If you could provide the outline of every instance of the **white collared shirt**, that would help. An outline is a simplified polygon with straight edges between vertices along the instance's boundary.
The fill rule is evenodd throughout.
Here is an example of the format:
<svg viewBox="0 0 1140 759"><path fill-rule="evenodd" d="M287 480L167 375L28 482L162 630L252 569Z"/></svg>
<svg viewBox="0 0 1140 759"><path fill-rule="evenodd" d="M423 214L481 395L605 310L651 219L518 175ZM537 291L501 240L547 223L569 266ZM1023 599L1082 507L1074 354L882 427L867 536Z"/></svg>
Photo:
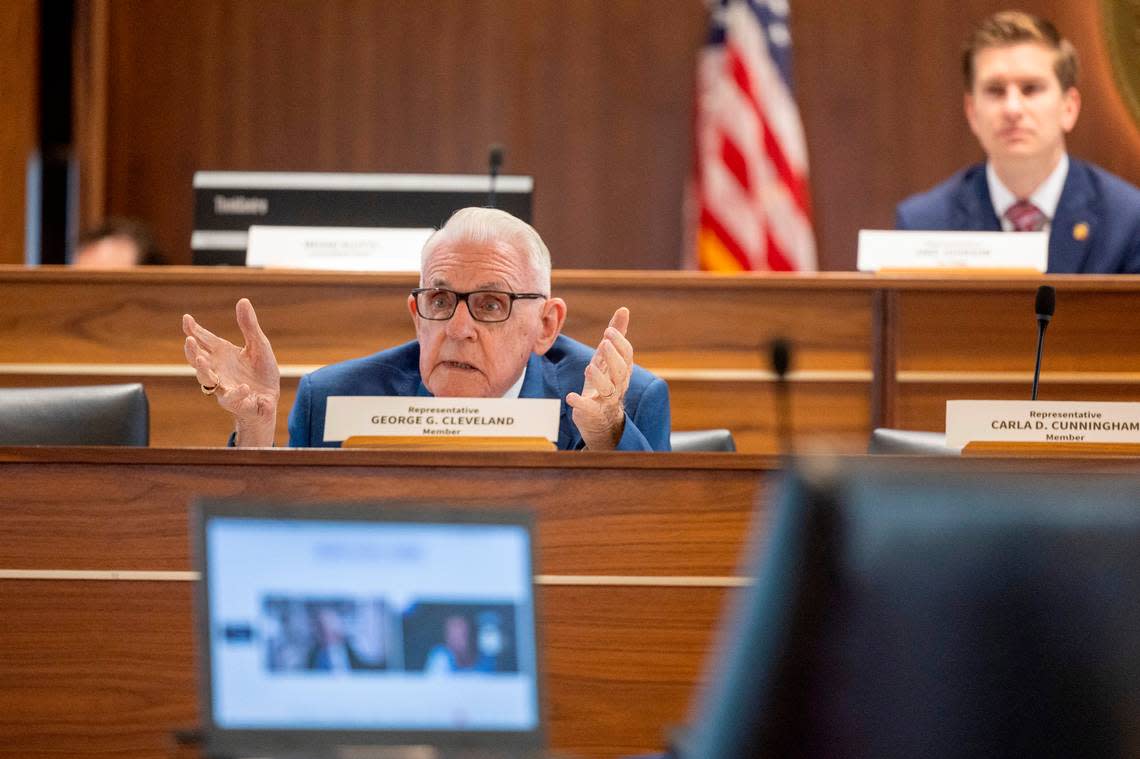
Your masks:
<svg viewBox="0 0 1140 759"><path fill-rule="evenodd" d="M1058 164L1051 173L1034 191L1027 199L1045 215L1046 222L1042 230L1049 231L1062 193L1069 166L1068 156L1065 152ZM1019 200L1000 180L991 162L987 162L986 167L987 183L994 209L1004 231L1013 231L1013 224L1005 215L1006 211Z"/></svg>
<svg viewBox="0 0 1140 759"><path fill-rule="evenodd" d="M520 397L521 389L525 379L526 373L526 369L524 366L524 370L516 382L504 393L502 397L508 399L515 399Z"/></svg>

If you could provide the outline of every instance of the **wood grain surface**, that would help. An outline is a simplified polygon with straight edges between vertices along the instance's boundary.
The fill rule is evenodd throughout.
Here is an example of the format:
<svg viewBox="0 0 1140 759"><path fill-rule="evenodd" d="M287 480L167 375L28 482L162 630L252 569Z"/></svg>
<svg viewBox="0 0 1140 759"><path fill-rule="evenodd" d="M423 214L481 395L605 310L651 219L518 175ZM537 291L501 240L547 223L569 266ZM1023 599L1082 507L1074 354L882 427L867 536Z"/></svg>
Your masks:
<svg viewBox="0 0 1140 759"><path fill-rule="evenodd" d="M897 304L894 426L902 429L945 430L945 401L955 399L1029 399L1036 351L1037 329L1034 306L1036 287L1046 282L1056 287L1056 312L1046 331L1039 396L1040 400L1140 401L1140 323L1134 316L1140 312L1140 285L1134 277L1053 277L1025 281L962 283L950 287L913 281L894 292Z"/></svg>
<svg viewBox="0 0 1140 759"><path fill-rule="evenodd" d="M227 416L201 395L182 354L181 314L192 313L204 326L240 345L233 309L239 297L251 298L283 370L283 395L278 414L278 442L287 440L285 423L300 375L324 364L368 354L415 338L405 299L417 280L410 274L342 274L168 267L158 270L84 273L55 267L33 270L0 266L0 330L11 339L0 341L0 387L142 381L150 399L153 446L204 446L224 444L230 424ZM674 429L730 428L740 451L776 452L774 377L768 365L768 343L779 335L795 345L793 372L789 378L796 434L804 438L822 437L845 452L862 451L870 428L867 399L871 379L872 279L856 275L730 277L691 273L579 272L557 271L553 290L570 304L565 333L591 345L599 340L615 309L623 304L633 311L629 333L638 363L660 374L671 386Z"/></svg>
<svg viewBox="0 0 1140 759"><path fill-rule="evenodd" d="M536 510L540 574L585 575L589 574L729 576L736 573L738 548L764 485L755 468L723 468L725 455L672 454L662 464L645 465L654 454L402 454L362 450L201 450L191 462L183 449L111 451L89 461L0 461L7 496L0 512L0 567L28 569L190 570L190 544L187 537L191 502L198 497L284 498L292 501L371 500L460 504L478 508L513 506ZM605 459L607 466L588 465ZM752 467L766 459L752 459Z"/></svg>
<svg viewBox="0 0 1140 759"><path fill-rule="evenodd" d="M756 519L752 552L764 549L776 458L733 454L400 453L362 450L258 450L82 448L0 448L0 475L5 483L5 508L0 510L0 604L4 610L0 647L0 754L45 759L58 755L147 759L194 754L174 747L171 734L197 724L196 680L188 503L197 496L313 500L423 501L465 508L528 504L535 512L540 576L538 604L551 748L563 753L606 758L659 749L671 727L684 720L707 677L712 635L733 592L715 576L736 577L750 517ZM941 459L935 465L942 471L974 472L1028 471L1065 481L1089 472L1140 473L1136 457ZM893 456L880 463L896 471L923 470L931 461ZM808 459L808 468L864 465L863 459ZM178 572L166 580L131 578L131 571Z"/></svg>
<svg viewBox="0 0 1140 759"><path fill-rule="evenodd" d="M582 756L613 757L662 747L667 729L683 720L701 679L712 635L729 591L708 576L735 577L747 527L762 499L774 459L725 455L408 453L382 451L0 448L0 476L5 483L5 508L0 510L0 570L39 570L42 578L60 570L177 572L191 569L189 503L198 496L313 501L419 502L474 509L523 506L535 510L539 573L552 581L540 586L538 601L551 747ZM197 724L195 653L192 628L192 582L77 578L55 575L53 579L0 579L0 705L0 754L41 758L56 755L170 757L172 731ZM659 579L659 584L630 584L626 577Z"/></svg>
<svg viewBox="0 0 1140 759"><path fill-rule="evenodd" d="M795 347L788 383L795 445L847 453L864 451L871 427L885 425L909 429L943 429L945 401L956 398L1019 398L1032 370L1036 337L1033 304L1036 288L1046 281L1057 288L1057 312L1046 335L1042 399L1136 400L1140 376L1140 325L1130 316L1140 311L1140 277L1046 276L973 279L943 275L722 276L679 272L555 272L554 289L571 304L566 333L592 344L620 304L632 309L630 336L638 362L669 381L675 430L729 427L742 453L777 453L775 378L767 365L768 342L779 335ZM143 381L151 402L154 446L210 446L223 444L230 431L228 417L200 394L182 355L181 313L192 312L205 325L240 343L232 307L239 297L251 297L283 367L283 396L278 416L278 442L287 440L285 423L299 376L325 363L362 355L414 338L404 300L415 279L408 274L351 274L179 268L87 274L71 270L0 267L0 328L10 339L0 341L0 387Z"/></svg>
<svg viewBox="0 0 1140 759"><path fill-rule="evenodd" d="M0 111L0 177L5 178L0 184L0 264L22 264L25 260L25 242L27 195L26 180L28 166L39 145L39 86L37 72L39 61L39 3L35 0L12 0L0 4L0 102L4 103Z"/></svg>
<svg viewBox="0 0 1140 759"><path fill-rule="evenodd" d="M199 725L198 680L191 582L8 581L0 581L5 621L0 632L0 755L36 759L63 756L152 759L198 755L190 750L177 751L173 734ZM712 588L601 588L541 587L537 596L549 743L560 752L585 757L613 757L662 748L667 729L684 721L702 674L715 625L730 591Z"/></svg>

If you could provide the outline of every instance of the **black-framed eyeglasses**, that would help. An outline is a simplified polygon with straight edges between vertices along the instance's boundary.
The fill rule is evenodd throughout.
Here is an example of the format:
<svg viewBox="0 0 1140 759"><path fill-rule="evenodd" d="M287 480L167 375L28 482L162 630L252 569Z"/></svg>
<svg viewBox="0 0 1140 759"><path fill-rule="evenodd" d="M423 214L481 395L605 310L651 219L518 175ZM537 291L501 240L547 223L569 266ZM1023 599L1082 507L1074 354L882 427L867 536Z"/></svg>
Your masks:
<svg viewBox="0 0 1140 759"><path fill-rule="evenodd" d="M469 314L477 321L493 323L506 321L510 317L514 301L522 299L547 299L547 295L536 293L516 293L492 290L480 290L468 292L458 292L443 288L419 288L412 291L417 313L420 317L431 320L447 320L453 317L460 301L466 302Z"/></svg>

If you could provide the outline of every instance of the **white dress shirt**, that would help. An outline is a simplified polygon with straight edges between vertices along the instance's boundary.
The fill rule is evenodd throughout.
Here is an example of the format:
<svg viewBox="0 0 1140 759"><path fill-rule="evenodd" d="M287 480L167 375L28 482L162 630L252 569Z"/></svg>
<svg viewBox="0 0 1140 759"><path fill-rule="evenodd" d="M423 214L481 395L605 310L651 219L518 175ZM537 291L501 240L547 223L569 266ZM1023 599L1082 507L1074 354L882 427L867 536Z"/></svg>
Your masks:
<svg viewBox="0 0 1140 759"><path fill-rule="evenodd" d="M1069 167L1069 160L1066 152L1052 172L1034 191L1027 199L1045 215L1046 219L1043 231L1049 231L1057 208ZM986 172L988 187L995 212L1000 221L1003 231L1014 231L1013 223L1005 215L1006 211L1020 199L1002 183L991 163L987 161Z"/></svg>

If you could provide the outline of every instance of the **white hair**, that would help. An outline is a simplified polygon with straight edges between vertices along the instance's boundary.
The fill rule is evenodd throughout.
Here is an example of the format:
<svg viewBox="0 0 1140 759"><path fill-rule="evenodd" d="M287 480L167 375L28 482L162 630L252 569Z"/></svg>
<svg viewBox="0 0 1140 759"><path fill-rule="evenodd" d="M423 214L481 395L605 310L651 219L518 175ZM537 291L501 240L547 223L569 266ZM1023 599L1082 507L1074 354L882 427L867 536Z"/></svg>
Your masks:
<svg viewBox="0 0 1140 759"><path fill-rule="evenodd" d="M551 260L549 250L538 233L531 225L504 211L492 208L468 207L456 211L439 230L434 233L424 244L421 255L421 271L426 270L428 261L434 250L444 243L468 243L476 245L485 245L502 242L526 256L543 292L549 295L551 279Z"/></svg>

